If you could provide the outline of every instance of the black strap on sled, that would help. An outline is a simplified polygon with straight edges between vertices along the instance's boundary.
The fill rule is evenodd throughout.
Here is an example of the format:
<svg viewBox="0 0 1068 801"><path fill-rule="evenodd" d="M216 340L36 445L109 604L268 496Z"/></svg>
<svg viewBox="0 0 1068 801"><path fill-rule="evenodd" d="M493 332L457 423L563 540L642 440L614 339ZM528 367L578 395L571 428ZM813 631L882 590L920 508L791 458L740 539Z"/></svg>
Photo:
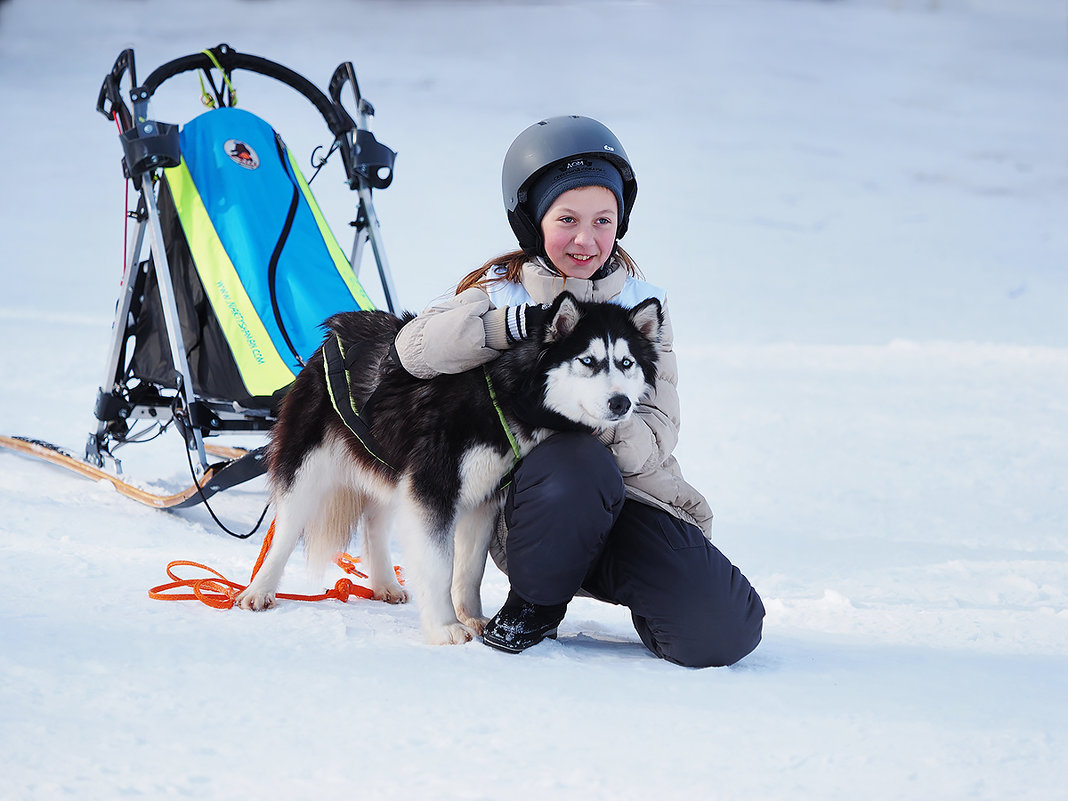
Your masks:
<svg viewBox="0 0 1068 801"><path fill-rule="evenodd" d="M369 454L389 470L394 470L384 455L385 451L372 434L369 423L360 414L351 395L348 367L343 346L339 337L335 335L327 338L322 347L327 391L334 409L351 432L364 447Z"/></svg>
<svg viewBox="0 0 1068 801"><path fill-rule="evenodd" d="M300 195L298 183L291 171L281 138L275 133L275 142L279 159L286 174L292 182L292 195L286 218L271 256L268 267L268 285L272 309L276 323L288 348L300 365L304 367L304 361L294 346L282 318L277 296L277 271L281 254L290 234L299 204Z"/></svg>

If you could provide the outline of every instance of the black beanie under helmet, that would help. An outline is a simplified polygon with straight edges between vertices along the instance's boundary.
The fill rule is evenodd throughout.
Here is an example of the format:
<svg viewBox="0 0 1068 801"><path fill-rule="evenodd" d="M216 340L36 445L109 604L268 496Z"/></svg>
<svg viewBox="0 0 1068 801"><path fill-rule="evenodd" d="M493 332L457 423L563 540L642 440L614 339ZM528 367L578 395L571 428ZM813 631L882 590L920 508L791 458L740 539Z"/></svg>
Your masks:
<svg viewBox="0 0 1068 801"><path fill-rule="evenodd" d="M623 196L623 178L618 169L607 160L593 156L584 156L564 161L550 168L533 183L528 194L528 207L533 214L533 223L540 225L542 218L562 194L572 189L589 186L599 186L609 189L616 198L618 219L622 219L625 211Z"/></svg>

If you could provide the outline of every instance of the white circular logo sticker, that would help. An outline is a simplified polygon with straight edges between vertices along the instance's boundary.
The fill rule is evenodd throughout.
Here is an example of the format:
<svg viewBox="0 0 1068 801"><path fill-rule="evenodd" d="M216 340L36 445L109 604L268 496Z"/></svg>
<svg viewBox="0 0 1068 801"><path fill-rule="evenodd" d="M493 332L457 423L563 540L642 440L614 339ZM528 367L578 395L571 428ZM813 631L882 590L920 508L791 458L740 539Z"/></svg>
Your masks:
<svg viewBox="0 0 1068 801"><path fill-rule="evenodd" d="M260 161L255 151L247 144L238 140L231 139L224 142L224 149L226 153L234 162L247 169L253 170L259 167Z"/></svg>

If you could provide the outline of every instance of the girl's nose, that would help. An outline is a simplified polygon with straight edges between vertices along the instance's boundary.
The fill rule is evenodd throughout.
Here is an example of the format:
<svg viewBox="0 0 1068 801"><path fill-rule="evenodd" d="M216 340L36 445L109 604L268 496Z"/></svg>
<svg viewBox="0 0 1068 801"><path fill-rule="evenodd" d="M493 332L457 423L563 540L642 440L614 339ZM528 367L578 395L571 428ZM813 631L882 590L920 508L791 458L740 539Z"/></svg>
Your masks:
<svg viewBox="0 0 1068 801"><path fill-rule="evenodd" d="M594 242L594 237L592 228L587 226L581 226L577 231L574 238L575 244L584 245Z"/></svg>

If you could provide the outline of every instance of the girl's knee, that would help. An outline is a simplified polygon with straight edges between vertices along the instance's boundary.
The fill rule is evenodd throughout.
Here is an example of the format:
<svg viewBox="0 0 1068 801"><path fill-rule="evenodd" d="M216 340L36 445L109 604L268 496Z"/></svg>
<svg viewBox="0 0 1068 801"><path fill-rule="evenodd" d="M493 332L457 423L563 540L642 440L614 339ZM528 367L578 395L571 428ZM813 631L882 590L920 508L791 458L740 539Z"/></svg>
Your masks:
<svg viewBox="0 0 1068 801"><path fill-rule="evenodd" d="M668 658L679 664L695 668L712 667L726 667L737 663L756 649L762 638L763 607L757 597L758 614L747 615L745 619L735 621L733 626L719 626L713 631L706 631L703 637L679 644Z"/></svg>
<svg viewBox="0 0 1068 801"><path fill-rule="evenodd" d="M674 603L660 605L661 611L655 619L646 620L634 615L634 624L646 646L660 657L677 664L695 668L728 666L736 663L753 651L761 641L765 610L759 595L736 568L732 566L730 582L714 582L691 586L684 594L676 593Z"/></svg>
<svg viewBox="0 0 1068 801"><path fill-rule="evenodd" d="M691 626L682 631L673 631L660 627L656 630L644 621L635 618L635 627L647 648L659 657L679 665L692 668L723 667L733 665L755 650L761 640L762 634L763 607L757 596L755 607L742 619L732 621L728 624L706 622Z"/></svg>

